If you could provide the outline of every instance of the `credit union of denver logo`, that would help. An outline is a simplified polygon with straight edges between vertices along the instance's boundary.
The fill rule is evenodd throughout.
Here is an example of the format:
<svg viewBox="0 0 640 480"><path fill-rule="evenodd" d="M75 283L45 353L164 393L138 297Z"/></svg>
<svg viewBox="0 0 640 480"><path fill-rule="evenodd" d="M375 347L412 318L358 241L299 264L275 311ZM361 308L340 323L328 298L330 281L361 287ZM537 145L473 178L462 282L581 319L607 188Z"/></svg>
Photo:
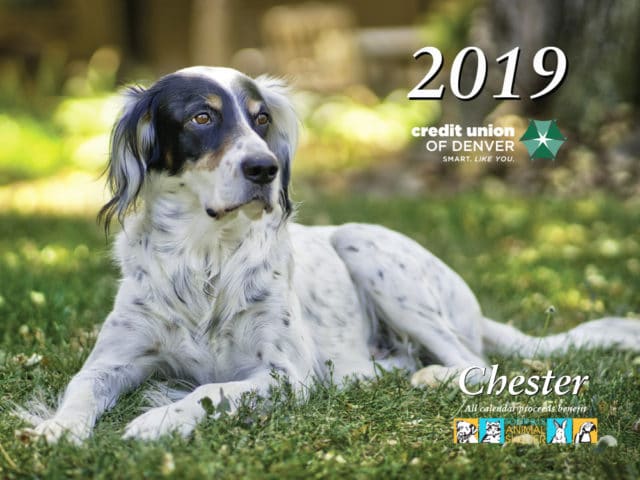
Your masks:
<svg viewBox="0 0 640 480"><path fill-rule="evenodd" d="M526 435L537 443L562 444L597 443L598 437L598 418L549 418L545 419L539 418L530 419L524 418L454 418L453 423L453 443L491 443L502 444L513 441L517 437Z"/></svg>
<svg viewBox="0 0 640 480"><path fill-rule="evenodd" d="M520 139L527 149L531 160L540 159L548 159L555 160L558 151L562 145L567 139L562 133L557 125L556 120L530 120L526 131Z"/></svg>

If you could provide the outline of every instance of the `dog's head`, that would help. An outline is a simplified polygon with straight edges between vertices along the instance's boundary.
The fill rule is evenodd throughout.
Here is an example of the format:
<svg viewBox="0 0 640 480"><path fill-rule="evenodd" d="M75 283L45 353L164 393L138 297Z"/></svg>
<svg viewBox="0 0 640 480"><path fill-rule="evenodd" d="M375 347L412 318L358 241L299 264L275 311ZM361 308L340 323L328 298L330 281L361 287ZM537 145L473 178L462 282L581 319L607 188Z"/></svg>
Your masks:
<svg viewBox="0 0 640 480"><path fill-rule="evenodd" d="M286 216L291 208L288 192L290 165L297 143L298 121L287 97L287 86L280 81L266 77L252 79L233 69L208 67L192 67L165 76L147 89L135 87L127 90L125 107L112 132L111 151L108 176L113 197L101 210L100 217L108 226L114 214L121 221L134 205L147 179L155 173L180 180L177 185L191 193L201 209L215 221L234 211L242 208L252 215L271 210L279 203Z"/></svg>
<svg viewBox="0 0 640 480"><path fill-rule="evenodd" d="M458 439L461 443L465 443L470 437L476 433L477 429L475 425L465 421L456 421L456 431Z"/></svg>

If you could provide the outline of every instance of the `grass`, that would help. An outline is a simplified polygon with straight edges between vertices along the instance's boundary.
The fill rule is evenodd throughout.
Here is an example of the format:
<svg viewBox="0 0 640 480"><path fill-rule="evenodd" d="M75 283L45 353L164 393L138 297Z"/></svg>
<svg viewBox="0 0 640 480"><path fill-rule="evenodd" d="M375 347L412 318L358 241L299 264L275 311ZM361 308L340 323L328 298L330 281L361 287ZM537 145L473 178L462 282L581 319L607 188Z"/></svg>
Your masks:
<svg viewBox="0 0 640 480"><path fill-rule="evenodd" d="M296 404L280 389L271 408L241 408L238 415L205 422L191 439L169 438L150 444L120 441L123 426L138 414L142 405L141 391L128 394L98 424L93 437L81 448L66 444L23 443L13 436L21 422L6 414L12 402L23 402L40 389L53 399L82 364L92 345L94 327L108 314L116 289L117 272L109 258L107 241L92 219L1 213L0 218L0 380L0 448L1 478L163 478L436 478L601 478L637 478L640 474L640 434L631 429L640 412L638 355L615 352L574 352L562 358L546 359L557 374L591 375L589 388L563 403L588 407L584 417L599 417L599 435L614 435L619 446L600 450L591 446L453 445L451 419L462 415L465 404L504 405L514 400L534 407L560 398L481 398L476 401L448 389L413 389L402 371L384 375L376 382L360 382L340 392L330 386L317 386L307 404ZM459 272L477 294L487 316L512 322L531 333L542 334L546 307L553 304L557 310L549 328L556 332L606 313L623 315L640 311L637 288L640 271L640 209L637 201L622 201L603 194L583 199L525 198L495 188L447 198L375 199L360 196L328 198L307 193L298 217L303 223L362 221L386 224L417 239ZM529 367L519 359L494 358L505 372L527 372ZM42 355L41 361L29 366L31 354Z"/></svg>

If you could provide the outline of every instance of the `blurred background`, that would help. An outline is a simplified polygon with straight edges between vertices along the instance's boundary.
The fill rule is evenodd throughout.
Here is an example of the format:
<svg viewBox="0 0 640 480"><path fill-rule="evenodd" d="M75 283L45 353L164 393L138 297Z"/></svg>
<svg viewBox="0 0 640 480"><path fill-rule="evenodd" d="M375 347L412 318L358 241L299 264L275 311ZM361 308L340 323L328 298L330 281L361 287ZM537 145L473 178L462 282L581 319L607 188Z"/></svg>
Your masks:
<svg viewBox="0 0 640 480"><path fill-rule="evenodd" d="M106 164L110 128L120 108L117 90L127 83L149 84L160 75L194 64L231 66L252 75L267 73L286 77L297 89L295 100L304 128L294 173L297 184L327 192L363 191L373 195L408 195L502 185L528 193L551 192L569 196L601 189L626 197L639 193L640 128L638 123L640 59L640 3L633 0L604 1L543 0L535 2L500 0L352 0L314 3L270 0L0 0L0 209L62 209L94 212L105 196L101 181L95 181ZM530 118L555 118L568 139L555 162L530 160L517 141L516 162L505 164L443 164L440 155L427 154L423 140L410 137L411 127L454 123L514 126L519 139ZM460 102L448 90L449 70L456 53L467 44L482 47L489 62L489 79L481 95L473 101ZM546 83L531 69L531 58L538 49L549 44L561 47L569 59L569 74L556 93L535 102L525 99ZM412 53L428 44L442 50L446 65L432 85L444 84L448 86L443 101L407 101L406 94L427 73L427 60L414 61ZM499 102L491 97L500 90L505 69L494 60L517 45L522 49L515 88L524 100ZM474 74L473 61L469 59L462 85Z"/></svg>
<svg viewBox="0 0 640 480"><path fill-rule="evenodd" d="M303 126L301 144L294 162L292 198L301 204L297 218L304 223L321 224L357 221L383 224L413 237L458 271L472 287L488 317L514 320L527 331L539 333L549 318L544 313L552 303L558 312L549 327L558 331L604 313L639 316L640 302L636 287L640 278L640 22L640 3L636 0L393 0L351 0L316 3L270 0L0 0L0 325L0 363L4 351L40 351L47 341L64 344L69 337L84 349L94 325L102 321L112 303L118 274L108 254L109 243L94 218L106 198L104 176L111 128L121 106L118 91L126 84L149 85L161 75L195 64L231 66L253 75L267 73L285 77L297 89L294 98ZM428 154L424 139L411 137L411 127L449 124L514 126L516 133L515 162L500 164L443 164L441 154ZM483 49L490 69L483 93L472 101L457 100L448 88L451 63L460 49L471 44ZM555 160L531 160L518 140L531 119L555 119L567 139ZM533 54L549 44L563 49L570 64L565 82L554 94L533 102L527 98L548 83L530 68ZM414 61L413 53L427 44L441 49L446 64L432 84L448 86L442 101L409 101L406 94L424 77L430 64L425 57ZM514 88L523 100L501 102L491 96L501 90L505 66L494 61L518 45L522 50ZM471 57L463 69L462 91L468 91L476 68Z"/></svg>

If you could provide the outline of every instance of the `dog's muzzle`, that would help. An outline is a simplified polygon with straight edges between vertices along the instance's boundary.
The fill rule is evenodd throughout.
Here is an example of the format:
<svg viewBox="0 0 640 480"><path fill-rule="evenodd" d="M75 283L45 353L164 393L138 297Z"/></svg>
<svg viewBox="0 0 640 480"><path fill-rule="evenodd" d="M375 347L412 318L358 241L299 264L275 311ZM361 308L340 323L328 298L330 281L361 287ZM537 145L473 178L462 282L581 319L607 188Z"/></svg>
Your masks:
<svg viewBox="0 0 640 480"><path fill-rule="evenodd" d="M220 210L216 210L209 207L205 207L206 214L212 218L219 219L232 212L255 202L259 205L261 204L264 211L271 212L273 208L270 198L271 187L269 186L276 177L278 173L278 165L274 156L266 155L250 155L240 162L240 170L244 178L248 181L250 186L246 191L246 199L237 203Z"/></svg>

